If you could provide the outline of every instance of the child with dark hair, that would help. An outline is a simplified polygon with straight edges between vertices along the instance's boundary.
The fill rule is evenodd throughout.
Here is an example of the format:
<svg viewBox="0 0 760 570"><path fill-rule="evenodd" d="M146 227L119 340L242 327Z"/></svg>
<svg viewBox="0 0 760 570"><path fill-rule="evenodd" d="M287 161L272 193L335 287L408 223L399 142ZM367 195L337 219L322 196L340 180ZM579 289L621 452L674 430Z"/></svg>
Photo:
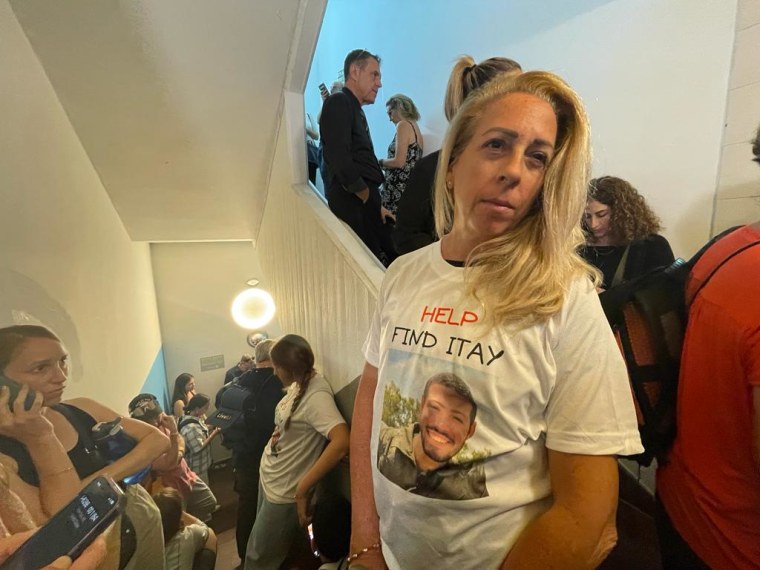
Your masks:
<svg viewBox="0 0 760 570"><path fill-rule="evenodd" d="M278 569L290 554L307 543L305 528L310 521L309 505L315 486L347 453L349 441L348 426L338 410L329 383L314 370L315 357L307 341L300 336L289 334L279 339L270 350L270 358L276 374L288 391L275 409L275 430L264 451L260 469L260 491L256 519L248 541L245 564L246 569Z"/></svg>
<svg viewBox="0 0 760 570"><path fill-rule="evenodd" d="M185 512L181 495L176 489L166 488L152 496L161 514L165 547L164 554L166 570L211 570L215 567L217 538L214 532L199 520Z"/></svg>
<svg viewBox="0 0 760 570"><path fill-rule="evenodd" d="M208 486L209 483L208 472L211 462L211 453L210 444L219 432L219 428L209 429L204 421L210 405L210 398L204 394L195 394L184 408L185 414L178 422L179 430L185 442L185 458L191 470L195 472Z"/></svg>

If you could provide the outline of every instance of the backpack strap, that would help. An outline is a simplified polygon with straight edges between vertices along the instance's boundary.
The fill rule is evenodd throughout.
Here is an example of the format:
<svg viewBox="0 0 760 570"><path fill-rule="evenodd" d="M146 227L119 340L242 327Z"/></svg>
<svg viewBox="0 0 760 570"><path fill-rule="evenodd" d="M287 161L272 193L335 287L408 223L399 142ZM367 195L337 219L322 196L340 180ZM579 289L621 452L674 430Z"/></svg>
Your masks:
<svg viewBox="0 0 760 570"><path fill-rule="evenodd" d="M616 269L614 276L610 285L611 288L616 286L622 283L624 276L625 268L631 246L630 242L626 247L619 263Z"/></svg>
<svg viewBox="0 0 760 570"><path fill-rule="evenodd" d="M756 240L756 241L746 244L733 252L729 256L724 259L715 267L712 270L700 284L694 293L688 300L688 304L694 301L701 291L709 282L719 269L723 267L726 263L744 251L760 244L760 240ZM722 238L727 232L724 232L715 239L711 240L710 245ZM701 256L705 249L704 247L697 255Z"/></svg>
<svg viewBox="0 0 760 570"><path fill-rule="evenodd" d="M194 416L184 415L180 420L178 426L178 430L180 430L184 427L193 423L200 424L200 420Z"/></svg>

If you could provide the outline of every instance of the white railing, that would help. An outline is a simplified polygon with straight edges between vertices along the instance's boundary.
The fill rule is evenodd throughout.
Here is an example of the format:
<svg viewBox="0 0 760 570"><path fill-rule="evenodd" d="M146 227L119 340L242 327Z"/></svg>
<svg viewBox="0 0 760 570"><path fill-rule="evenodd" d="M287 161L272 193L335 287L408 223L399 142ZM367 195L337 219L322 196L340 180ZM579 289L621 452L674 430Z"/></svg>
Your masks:
<svg viewBox="0 0 760 570"><path fill-rule="evenodd" d="M284 332L294 332L307 338L315 351L318 367L337 392L361 372L364 360L361 350L373 312L384 270L355 235L331 213L321 197L307 184L297 184L292 186L270 187L265 211L256 246L259 259L269 287L277 302L279 324Z"/></svg>

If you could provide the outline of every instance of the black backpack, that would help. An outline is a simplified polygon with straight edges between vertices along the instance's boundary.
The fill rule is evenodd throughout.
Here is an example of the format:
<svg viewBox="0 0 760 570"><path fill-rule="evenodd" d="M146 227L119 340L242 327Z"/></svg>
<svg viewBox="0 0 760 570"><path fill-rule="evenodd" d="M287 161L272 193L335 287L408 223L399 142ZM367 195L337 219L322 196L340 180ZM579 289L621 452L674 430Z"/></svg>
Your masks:
<svg viewBox="0 0 760 570"><path fill-rule="evenodd" d="M599 297L605 314L613 331L626 363L635 406L639 430L644 452L629 458L648 467L655 457L661 463L667 462L667 453L676 435L676 405L682 346L688 318L688 308L685 298L686 283L692 269L704 253L721 238L738 228L734 227L714 237L688 261L678 258L670 265L655 270L602 292ZM718 269L737 254L760 242L755 242L738 249L713 269L694 294L692 300L709 281Z"/></svg>
<svg viewBox="0 0 760 570"><path fill-rule="evenodd" d="M277 381L276 375L272 374L263 381L255 392L250 389L239 384L239 377L223 388L226 401L232 401L232 408L241 412L232 424L222 431L222 443L225 448L239 451L244 449L251 436L249 426L257 425L259 413L258 414L259 399L264 387L271 381Z"/></svg>

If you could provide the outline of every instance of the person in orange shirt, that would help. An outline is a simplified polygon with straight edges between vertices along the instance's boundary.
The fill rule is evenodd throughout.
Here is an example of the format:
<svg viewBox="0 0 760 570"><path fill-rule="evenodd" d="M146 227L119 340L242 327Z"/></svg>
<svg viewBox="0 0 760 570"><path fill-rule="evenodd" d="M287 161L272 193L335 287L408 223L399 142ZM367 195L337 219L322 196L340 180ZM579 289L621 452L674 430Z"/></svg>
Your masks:
<svg viewBox="0 0 760 570"><path fill-rule="evenodd" d="M760 225L759 221L732 232L712 246L694 267L687 288L687 301L691 300L688 325L683 350L677 408L677 436L668 460L657 472L658 531L664 568L760 569L760 286L760 242ZM760 129L753 146L754 160L760 162ZM732 256L697 294L693 296L715 268Z"/></svg>

